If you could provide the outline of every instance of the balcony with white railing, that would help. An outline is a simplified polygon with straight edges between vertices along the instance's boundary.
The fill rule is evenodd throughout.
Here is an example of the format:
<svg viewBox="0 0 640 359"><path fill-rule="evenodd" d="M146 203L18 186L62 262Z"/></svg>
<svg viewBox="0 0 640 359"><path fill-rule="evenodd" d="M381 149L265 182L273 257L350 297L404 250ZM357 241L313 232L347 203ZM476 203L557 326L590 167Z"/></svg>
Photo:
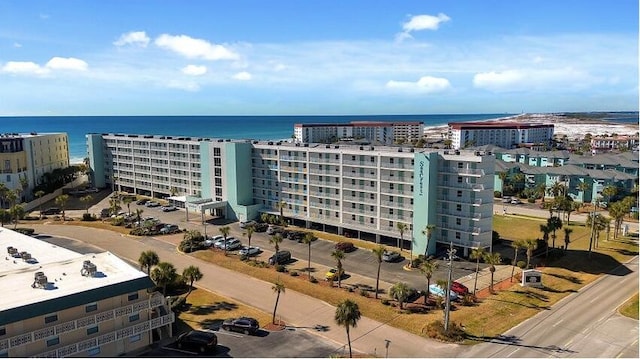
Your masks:
<svg viewBox="0 0 640 359"><path fill-rule="evenodd" d="M316 197L327 198L331 198L338 199L342 196L340 194L336 194L332 192L325 192L327 191L320 192L316 190L312 190L311 192L310 190L310 196Z"/></svg>
<svg viewBox="0 0 640 359"><path fill-rule="evenodd" d="M312 185L323 187L334 187L338 188L340 187L340 183L339 182L331 181L323 181L315 180L311 180L308 182Z"/></svg>
<svg viewBox="0 0 640 359"><path fill-rule="evenodd" d="M401 183L412 184L414 179L409 176L396 176L382 175L381 174L380 179L384 181L396 183Z"/></svg>
<svg viewBox="0 0 640 359"><path fill-rule="evenodd" d="M310 169L309 167L309 173L314 174L324 175L329 176L340 176L340 172L335 170L336 169L323 169L315 168L311 167Z"/></svg>
<svg viewBox="0 0 640 359"><path fill-rule="evenodd" d="M344 159L343 164L346 165L361 167L377 167L377 163L376 162L355 160L345 160Z"/></svg>
<svg viewBox="0 0 640 359"><path fill-rule="evenodd" d="M396 189L391 189L383 187L382 187L380 191L381 193L408 196L410 197L414 195L410 189L411 188L403 189L404 190Z"/></svg>
<svg viewBox="0 0 640 359"><path fill-rule="evenodd" d="M411 222L413 217L412 216L411 212L406 213L402 214L390 214L387 212L381 211L380 216L380 217L385 219L396 220L406 222Z"/></svg>
<svg viewBox="0 0 640 359"><path fill-rule="evenodd" d="M289 161L306 162L307 160L306 156L295 156L281 155L280 158L281 161Z"/></svg>
<svg viewBox="0 0 640 359"><path fill-rule="evenodd" d="M401 163L399 163L394 162L394 163L385 162L381 162L380 165L381 168L390 168L408 170L413 170L413 166L409 161Z"/></svg>
<svg viewBox="0 0 640 359"><path fill-rule="evenodd" d="M457 174L455 175L470 176L481 177L485 175L485 171L482 169L461 168L451 167L440 167L439 170L440 173Z"/></svg>
<svg viewBox="0 0 640 359"><path fill-rule="evenodd" d="M438 182L438 187L451 188L457 188L476 191L480 191L484 190L484 185L480 184L463 182L440 182L439 184Z"/></svg>
<svg viewBox="0 0 640 359"><path fill-rule="evenodd" d="M345 196L344 198L344 202L364 203L371 205L377 205L377 201L375 198L373 199L369 197L365 197L355 196L357 197L349 196Z"/></svg>

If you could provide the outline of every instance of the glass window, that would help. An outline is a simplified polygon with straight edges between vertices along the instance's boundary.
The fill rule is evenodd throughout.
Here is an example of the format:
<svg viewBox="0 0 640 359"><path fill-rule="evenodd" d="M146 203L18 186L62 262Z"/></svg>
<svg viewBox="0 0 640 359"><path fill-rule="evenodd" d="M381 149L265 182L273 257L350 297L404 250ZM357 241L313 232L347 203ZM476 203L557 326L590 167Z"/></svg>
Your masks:
<svg viewBox="0 0 640 359"><path fill-rule="evenodd" d="M47 347L49 347L57 345L60 343L59 337L57 336L46 340Z"/></svg>
<svg viewBox="0 0 640 359"><path fill-rule="evenodd" d="M89 356L95 356L99 354L100 354L100 347L94 347L96 348L92 348L86 351Z"/></svg>
<svg viewBox="0 0 640 359"><path fill-rule="evenodd" d="M2 336L6 335L6 328L2 327L1 329L0 327L0 336Z"/></svg>
<svg viewBox="0 0 640 359"><path fill-rule="evenodd" d="M87 335L91 335L97 333L98 333L99 329L97 325L90 327L88 327L86 331Z"/></svg>
<svg viewBox="0 0 640 359"><path fill-rule="evenodd" d="M92 312L97 310L97 303L94 303L86 305L85 310L87 313Z"/></svg>
<svg viewBox="0 0 640 359"><path fill-rule="evenodd" d="M51 323L57 321L58 319L57 313L53 315L47 316L45 318L45 324Z"/></svg>
<svg viewBox="0 0 640 359"><path fill-rule="evenodd" d="M141 340L141 335L139 334L137 334L130 337L130 342L133 343Z"/></svg>
<svg viewBox="0 0 640 359"><path fill-rule="evenodd" d="M129 322L133 322L139 320L140 318L139 314L134 314L129 316Z"/></svg>
<svg viewBox="0 0 640 359"><path fill-rule="evenodd" d="M139 297L139 295L136 291L136 293L129 294L128 297L128 301L133 301L138 299Z"/></svg>

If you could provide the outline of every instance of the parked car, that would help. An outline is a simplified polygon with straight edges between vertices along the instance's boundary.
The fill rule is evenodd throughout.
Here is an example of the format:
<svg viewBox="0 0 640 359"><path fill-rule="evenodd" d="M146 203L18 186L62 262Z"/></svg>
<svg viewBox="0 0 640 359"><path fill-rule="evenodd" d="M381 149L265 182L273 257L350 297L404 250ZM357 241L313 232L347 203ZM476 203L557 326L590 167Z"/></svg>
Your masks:
<svg viewBox="0 0 640 359"><path fill-rule="evenodd" d="M242 244L239 239L237 239L234 237L228 237L226 241L226 250L234 250L239 249L242 245ZM221 249L224 250L225 248L225 242L224 237L223 239L218 241L214 244L215 248Z"/></svg>
<svg viewBox="0 0 640 359"><path fill-rule="evenodd" d="M455 261L459 261L460 259L459 255L458 257L455 253L453 254L452 255L452 260ZM443 257L442 256L442 260L447 261L449 261L449 255L445 253Z"/></svg>
<svg viewBox="0 0 640 359"><path fill-rule="evenodd" d="M239 223L240 228L242 228L243 229L248 227L249 226L254 226L258 223L250 219L250 221L243 221Z"/></svg>
<svg viewBox="0 0 640 359"><path fill-rule="evenodd" d="M220 235L213 238L218 238L214 241L213 246L215 248L220 248L220 246L224 246L225 241L229 241L227 240L231 239L235 237L227 237L227 239L225 240L224 236L220 236Z"/></svg>
<svg viewBox="0 0 640 359"><path fill-rule="evenodd" d="M108 208L103 208L100 213L100 217L103 218L109 217L110 213L110 209ZM42 214L44 214L43 212Z"/></svg>
<svg viewBox="0 0 640 359"><path fill-rule="evenodd" d="M349 242L337 242L334 247L336 250L340 250L346 253L352 252L356 250L356 248L353 243Z"/></svg>
<svg viewBox="0 0 640 359"><path fill-rule="evenodd" d="M459 296L463 296L469 293L469 289L464 285L456 281L455 281L451 283L451 290L457 294Z"/></svg>
<svg viewBox="0 0 640 359"><path fill-rule="evenodd" d="M239 254L242 256L253 256L258 255L261 251L262 250L258 247L253 247L255 246L250 247L246 246L244 246L240 249Z"/></svg>
<svg viewBox="0 0 640 359"><path fill-rule="evenodd" d="M177 225L173 224L166 224L160 229L160 233L163 234L168 234L175 233L179 231L179 227Z"/></svg>
<svg viewBox="0 0 640 359"><path fill-rule="evenodd" d="M507 196L506 196L502 198L502 203L510 203L512 199L511 197Z"/></svg>
<svg viewBox="0 0 640 359"><path fill-rule="evenodd" d="M254 334L259 330L259 324L257 320L253 318L247 317L242 317L238 318L225 319L221 327L225 330L230 331L243 332L245 335Z"/></svg>
<svg viewBox="0 0 640 359"><path fill-rule="evenodd" d="M280 264L284 264L288 263L291 259L291 254L290 252L285 250L286 251L279 251L275 253L269 258L268 263L271 265Z"/></svg>
<svg viewBox="0 0 640 359"><path fill-rule="evenodd" d="M271 235L273 235L277 233L282 233L283 230L285 230L281 227L273 225L269 225L266 231L266 234Z"/></svg>
<svg viewBox="0 0 640 359"><path fill-rule="evenodd" d="M159 207L160 205L160 203L153 201L149 201L145 203L145 206L148 207Z"/></svg>
<svg viewBox="0 0 640 359"><path fill-rule="evenodd" d="M217 337L215 333L211 331L193 330L186 333L181 334L176 341L176 346L180 349L188 349L195 350L200 353L210 353L215 351L217 344Z"/></svg>
<svg viewBox="0 0 640 359"><path fill-rule="evenodd" d="M221 235L215 235L217 236L209 237L203 241L205 242L203 242L206 247L210 247L215 245L214 244L218 241L223 239L224 237Z"/></svg>
<svg viewBox="0 0 640 359"><path fill-rule="evenodd" d="M338 280L339 276L341 279L343 279L346 277L346 273L343 269L340 274L341 275L338 275L338 269L336 268L331 268L325 275L326 280L330 281L334 281Z"/></svg>
<svg viewBox="0 0 640 359"><path fill-rule="evenodd" d="M41 211L41 214L46 215L54 215L59 214L62 212L60 208L55 207L51 207L49 208L48 208L43 211Z"/></svg>
<svg viewBox="0 0 640 359"><path fill-rule="evenodd" d="M445 289L442 288L436 284L431 284L429 287L429 291L433 294L440 297L444 297L445 293ZM451 289L449 296L450 300L456 300L458 299L458 295L452 290Z"/></svg>
<svg viewBox="0 0 640 359"><path fill-rule="evenodd" d="M522 201L521 200L517 198L513 198L510 202L512 204L522 204Z"/></svg>
<svg viewBox="0 0 640 359"><path fill-rule="evenodd" d="M296 241L301 242L302 238L306 235L306 232L298 231L290 231L288 234L287 239Z"/></svg>
<svg viewBox="0 0 640 359"><path fill-rule="evenodd" d="M402 257L401 256L398 252L390 251L384 251L382 258L384 262L394 262L400 259Z"/></svg>
<svg viewBox="0 0 640 359"><path fill-rule="evenodd" d="M177 207L172 205L167 205L169 206L162 206L161 209L164 212L176 211L177 209Z"/></svg>
<svg viewBox="0 0 640 359"><path fill-rule="evenodd" d="M268 224L264 223L258 223L253 227L255 228L255 232L266 232L269 226Z"/></svg>
<svg viewBox="0 0 640 359"><path fill-rule="evenodd" d="M137 203L135 204L140 205L145 205L148 201L149 203L149 199L141 199L135 202Z"/></svg>

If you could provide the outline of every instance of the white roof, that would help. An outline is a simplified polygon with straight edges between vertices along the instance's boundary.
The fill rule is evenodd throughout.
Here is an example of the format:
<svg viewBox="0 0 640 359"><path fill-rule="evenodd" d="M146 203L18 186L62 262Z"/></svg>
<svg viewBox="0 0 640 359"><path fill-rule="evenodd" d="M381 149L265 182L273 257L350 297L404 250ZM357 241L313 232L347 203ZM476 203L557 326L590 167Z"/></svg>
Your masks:
<svg viewBox="0 0 640 359"><path fill-rule="evenodd" d="M85 255L53 245L35 238L18 233L7 228L0 228L0 248L4 251L4 255L0 257L0 285L11 292L11 295L0 295L0 312L9 309L63 297L73 294L132 280L146 276L146 274L133 267L121 259L109 252ZM82 276L81 271L86 259L97 266L97 276ZM33 287L35 272L43 272L49 282L46 288ZM6 247L13 247L18 249L18 253L25 251L31 255L32 260L24 261L19 257L10 256Z"/></svg>

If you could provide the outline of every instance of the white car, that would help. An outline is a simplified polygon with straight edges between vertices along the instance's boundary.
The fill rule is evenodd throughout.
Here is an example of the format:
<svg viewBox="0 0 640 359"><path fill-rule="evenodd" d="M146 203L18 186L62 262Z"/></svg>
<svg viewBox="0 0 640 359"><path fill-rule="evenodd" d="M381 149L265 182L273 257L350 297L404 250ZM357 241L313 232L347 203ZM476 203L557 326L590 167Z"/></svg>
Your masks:
<svg viewBox="0 0 640 359"><path fill-rule="evenodd" d="M445 290L436 284L431 284L429 287L429 292L433 294L440 297L444 297L445 293ZM451 290L450 293L450 297L449 295L450 300L457 300L458 296L455 292Z"/></svg>
<svg viewBox="0 0 640 359"><path fill-rule="evenodd" d="M224 237L219 239L214 242L214 247L220 249L224 249L225 247L225 241L227 244L227 251L229 248L229 243L232 241L236 240L235 237L227 237L226 242L224 238Z"/></svg>
<svg viewBox="0 0 640 359"><path fill-rule="evenodd" d="M230 251L235 250L236 250L242 247L242 244L240 240L233 237L228 237L226 243L226 250ZM225 250L225 242L226 241L222 240L219 245L214 245L217 247L216 248L220 249Z"/></svg>
<svg viewBox="0 0 640 359"><path fill-rule="evenodd" d="M244 229L250 226L257 224L258 223L252 220L250 221L246 221L240 222L239 227L242 229Z"/></svg>
<svg viewBox="0 0 640 359"><path fill-rule="evenodd" d="M204 241L205 246L210 247L214 246L216 242L220 241L221 240L224 238L222 235L215 235L217 236L209 237Z"/></svg>
<svg viewBox="0 0 640 359"><path fill-rule="evenodd" d="M258 247L250 247L244 246L240 249L239 254L242 256L253 256L258 255L261 251L262 250Z"/></svg>
<svg viewBox="0 0 640 359"><path fill-rule="evenodd" d="M522 204L521 200L516 198L515 198L513 199L512 199L510 203L513 204Z"/></svg>

